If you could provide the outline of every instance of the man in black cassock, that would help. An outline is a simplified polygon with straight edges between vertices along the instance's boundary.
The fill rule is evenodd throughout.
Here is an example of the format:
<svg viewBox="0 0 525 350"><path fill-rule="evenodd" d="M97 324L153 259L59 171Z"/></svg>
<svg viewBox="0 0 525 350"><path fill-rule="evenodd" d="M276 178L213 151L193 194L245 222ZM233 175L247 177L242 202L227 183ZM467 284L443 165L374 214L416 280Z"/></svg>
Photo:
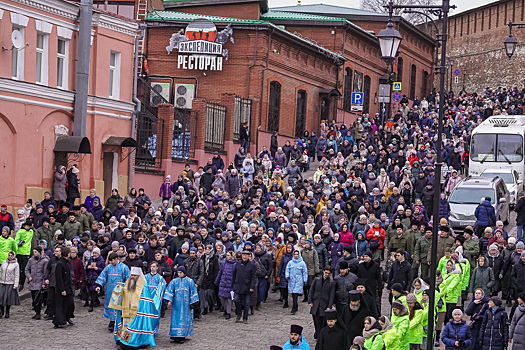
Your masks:
<svg viewBox="0 0 525 350"><path fill-rule="evenodd" d="M341 323L340 319L338 319L337 311L335 309L331 309L324 312L327 325L322 328L319 333L318 339L316 345L315 350L348 350L348 341L346 332L344 328Z"/></svg>

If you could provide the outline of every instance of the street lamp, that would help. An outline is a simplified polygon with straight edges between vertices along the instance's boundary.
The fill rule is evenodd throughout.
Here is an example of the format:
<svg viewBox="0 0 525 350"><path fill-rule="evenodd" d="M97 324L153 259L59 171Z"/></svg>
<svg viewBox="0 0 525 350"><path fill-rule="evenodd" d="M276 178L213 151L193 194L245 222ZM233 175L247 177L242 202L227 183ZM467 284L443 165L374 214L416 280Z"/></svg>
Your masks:
<svg viewBox="0 0 525 350"><path fill-rule="evenodd" d="M509 58L509 59L514 55L517 44L517 40L512 36L512 28L514 27L518 27L516 28L521 29L525 28L525 23L512 23L510 20L507 25L509 28L509 37L505 39L504 44L504 46L506 54Z"/></svg>
<svg viewBox="0 0 525 350"><path fill-rule="evenodd" d="M387 28L380 31L377 36L378 38L383 60L390 66L394 61L398 51L402 38L400 34L393 26L392 20L390 19L387 25Z"/></svg>
<svg viewBox="0 0 525 350"><path fill-rule="evenodd" d="M383 58L388 65L392 63L402 38L400 36L396 37L393 34L392 16L394 9L404 9L404 13L417 13L427 17L435 27L437 38L436 50L441 47L440 65L436 67L439 72L440 76L439 100L437 142L436 147L437 159L435 165L435 173L434 186L435 190L440 190L440 184L442 161L442 146L443 124L445 92L445 84L447 68L446 50L448 23L448 14L451 9L456 9L455 5L450 6L450 0L442 0L442 5L396 5L390 0L386 7L390 15L387 27L378 34L379 41ZM439 201L440 197L437 193L433 199L433 228L430 271L430 288L428 322L428 335L433 338L427 340L427 350L433 350L434 342L435 304L436 280L435 275L437 267L437 244L439 221ZM415 9L423 9L440 18L442 31L440 35L439 28L432 18L427 13L418 11ZM450 60L451 66L453 61Z"/></svg>
<svg viewBox="0 0 525 350"><path fill-rule="evenodd" d="M514 54L517 43L517 41L512 35L512 33L510 33L508 38L505 39L504 44L506 53L509 58L510 59L513 55Z"/></svg>

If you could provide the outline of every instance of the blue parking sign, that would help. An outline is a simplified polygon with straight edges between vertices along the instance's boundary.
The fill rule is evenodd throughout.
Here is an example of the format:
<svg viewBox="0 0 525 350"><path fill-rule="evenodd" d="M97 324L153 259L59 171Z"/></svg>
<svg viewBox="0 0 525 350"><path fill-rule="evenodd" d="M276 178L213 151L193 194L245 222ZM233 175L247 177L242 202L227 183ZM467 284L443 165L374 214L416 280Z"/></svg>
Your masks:
<svg viewBox="0 0 525 350"><path fill-rule="evenodd" d="M364 97L364 93L362 92L352 92L352 96L351 94L352 100L352 104L355 105L362 105L363 103Z"/></svg>

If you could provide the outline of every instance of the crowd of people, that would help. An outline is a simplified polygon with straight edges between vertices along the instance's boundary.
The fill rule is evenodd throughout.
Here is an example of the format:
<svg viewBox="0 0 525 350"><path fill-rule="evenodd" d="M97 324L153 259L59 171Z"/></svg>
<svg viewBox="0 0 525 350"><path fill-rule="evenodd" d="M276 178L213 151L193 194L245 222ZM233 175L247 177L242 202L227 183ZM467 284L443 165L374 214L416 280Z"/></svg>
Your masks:
<svg viewBox="0 0 525 350"><path fill-rule="evenodd" d="M4 204L0 209L0 317L10 318L11 307L20 304L19 292L30 289L35 319L52 319L55 329L74 324L74 296L82 299L89 313L101 306L100 296L104 296L103 314L117 343L124 347L154 346L160 320L171 309L169 338L181 344L193 333L193 322L220 311L226 321L235 316L235 323L248 323L249 317L262 309L270 293L279 293L279 303L293 315L307 306L314 322L315 349L355 349L420 350L429 342L444 343L446 349L504 349L512 342L515 349L525 349L525 288L518 282L525 277L525 243L506 233L503 223L494 219L492 206L478 216L477 225L456 233L450 226L448 197L467 170L471 129L493 114L520 114L524 91L498 89L476 94L447 94L442 155L446 167L442 174L435 174L437 117L435 92L410 104L404 99L399 110L391 117L363 115L351 125L328 124L323 120L318 129L280 147L275 133L269 145L253 156L241 146L230 165L217 153L196 170L188 164L174 182L169 174L159 188L160 206L156 208L144 190L132 188L123 198L115 188L104 204L93 188L80 206L74 204L78 197L78 167L57 167L54 189L33 205L31 198L13 217ZM433 197L440 196L437 246L438 264L436 274L431 269ZM282 349L311 349L299 325L291 325L290 337ZM436 279L435 334L428 334L429 292L431 277ZM521 193L516 207L518 227L525 225L525 196ZM385 310L380 301L387 294L392 308ZM512 308L508 316L504 304Z"/></svg>

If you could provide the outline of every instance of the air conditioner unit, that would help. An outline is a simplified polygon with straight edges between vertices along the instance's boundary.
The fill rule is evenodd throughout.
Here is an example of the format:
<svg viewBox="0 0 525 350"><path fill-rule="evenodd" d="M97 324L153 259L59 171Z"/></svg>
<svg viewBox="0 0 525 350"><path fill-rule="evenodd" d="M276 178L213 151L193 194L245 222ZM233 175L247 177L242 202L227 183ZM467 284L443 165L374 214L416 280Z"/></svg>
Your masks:
<svg viewBox="0 0 525 350"><path fill-rule="evenodd" d="M156 92L151 92L150 95L150 101L151 105L156 106L159 104L164 103L169 103L170 99L170 91L171 87L170 83L166 83L152 82L151 85L152 89Z"/></svg>
<svg viewBox="0 0 525 350"><path fill-rule="evenodd" d="M175 98L174 100L176 108L187 109L192 109L192 101L194 98L194 84L175 84Z"/></svg>

